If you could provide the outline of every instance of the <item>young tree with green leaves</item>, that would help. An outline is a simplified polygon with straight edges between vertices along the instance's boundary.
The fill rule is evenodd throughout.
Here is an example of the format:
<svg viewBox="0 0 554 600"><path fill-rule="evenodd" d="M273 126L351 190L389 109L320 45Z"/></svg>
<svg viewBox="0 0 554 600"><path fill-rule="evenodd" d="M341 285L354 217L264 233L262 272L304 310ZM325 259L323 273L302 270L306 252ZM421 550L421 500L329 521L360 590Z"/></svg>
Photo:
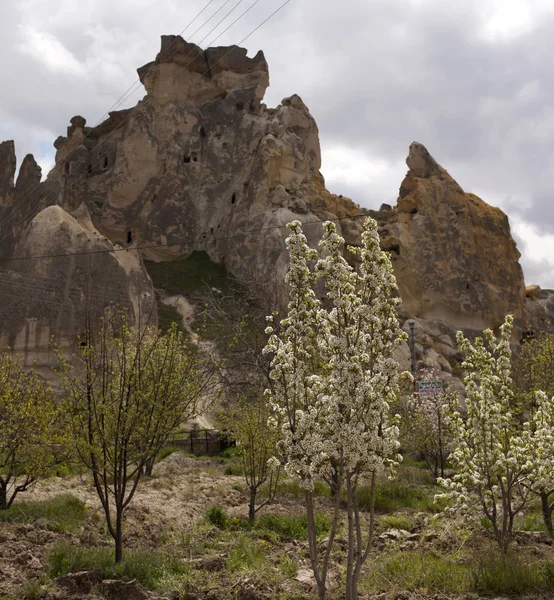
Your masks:
<svg viewBox="0 0 554 600"><path fill-rule="evenodd" d="M542 391L549 397L554 396L554 334L546 333L532 339L527 340L522 343L518 353L513 358L513 377L514 391L517 411L523 421L527 420L528 416L536 406L536 391Z"/></svg>
<svg viewBox="0 0 554 600"><path fill-rule="evenodd" d="M274 465L271 459L275 456L278 439L278 426L271 417L271 410L264 396L256 400L244 399L236 401L232 408L228 409L220 418L222 425L228 432L228 436L237 443L237 447L241 461L245 480L250 495L249 502L249 521L253 522L258 511L273 500L279 478L280 470L278 465ZM268 486L268 494L261 503L257 502L258 491L266 482Z"/></svg>
<svg viewBox="0 0 554 600"><path fill-rule="evenodd" d="M115 558L118 563L123 556L123 516L135 493L145 465L162 447L176 427L203 412L208 395L212 392L212 370L202 365L198 351L190 346L174 323L165 334L151 327L134 327L129 325L126 313L122 311L102 320L97 331L88 326L72 365L58 350L60 364L59 375L66 397L66 409L71 421L77 455L92 475L95 488L105 514L107 526L115 542Z"/></svg>
<svg viewBox="0 0 554 600"><path fill-rule="evenodd" d="M52 474L67 457L66 449L68 441L68 434L60 407L56 402L50 386L37 375L34 367L27 369L23 366L21 358L16 358L8 351L0 356L0 510L9 509L18 494L24 492L39 479Z"/></svg>
<svg viewBox="0 0 554 600"><path fill-rule="evenodd" d="M340 514L341 491L345 493L348 519L348 554L346 568L346 600L358 598L357 589L360 573L372 547L374 528L374 492L377 474L394 468L399 459L398 426L389 417L389 407L399 394L399 367L392 357L393 348L406 337L399 327L396 314L396 284L389 255L380 249L376 222L369 218L365 222L361 248L348 248L360 261L359 270L355 270L344 258L344 240L331 222L325 222L320 255L313 272L308 265L319 256L316 251L309 248L299 221L288 224L291 234L287 240L291 265L285 279L291 292L288 310L278 335L270 324L268 331L271 335L265 351L273 356L271 367L272 387L266 392L282 424L282 440L280 444L285 470L289 476L298 478L304 490L308 522L310 559L321 600L326 597L326 578ZM313 496L314 480L318 476L336 487L334 515L328 539L321 552L317 540ZM368 522L361 513L357 498L358 486L366 479L372 491ZM326 303L319 302L313 287L320 280L325 283Z"/></svg>
<svg viewBox="0 0 554 600"><path fill-rule="evenodd" d="M497 339L489 329L484 332L484 339L478 336L473 344L459 331L456 338L465 358L462 366L466 373L464 380L466 390L465 411L455 406L449 415L453 439L453 450L449 458L457 472L452 479L438 479L449 492L442 496L452 503L454 509L466 512L481 512L491 524L494 536L502 552L507 552L512 536L514 518L521 511L530 495L524 485L526 479L529 448L519 423L512 413L513 403L510 339L514 318L507 316Z"/></svg>
<svg viewBox="0 0 554 600"><path fill-rule="evenodd" d="M402 423L403 441L403 447L417 454L422 457L434 478L444 477L447 459L451 450L451 438L448 428L448 406L456 400L456 394L447 391L443 383L443 388L435 388L423 393L414 393L407 403L406 416ZM426 369L421 374L421 381L438 381L438 373L433 369Z"/></svg>

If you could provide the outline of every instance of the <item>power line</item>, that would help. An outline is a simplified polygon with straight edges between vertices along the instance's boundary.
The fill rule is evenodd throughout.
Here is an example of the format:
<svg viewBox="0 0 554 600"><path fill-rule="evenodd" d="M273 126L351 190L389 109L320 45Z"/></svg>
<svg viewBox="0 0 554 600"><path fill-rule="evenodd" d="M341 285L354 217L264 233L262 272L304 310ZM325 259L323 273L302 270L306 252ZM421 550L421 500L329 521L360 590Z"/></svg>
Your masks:
<svg viewBox="0 0 554 600"><path fill-rule="evenodd" d="M35 260L73 256L85 256L119 252L126 252L138 250L144 250L182 246L200 243L226 241L237 240L259 232L284 228L288 225L283 224L248 230L242 233L229 236L205 239L205 237L199 238L194 238L166 244L138 245L126 248L122 247L110 249L94 250L79 252L17 257L0 257L0 262L16 262L30 260ZM320 219L302 223L303 227L328 221L340 221L348 219L363 218L367 218L367 215L360 214L356 215L324 219Z"/></svg>
<svg viewBox="0 0 554 600"><path fill-rule="evenodd" d="M129 113L99 144L100 148L104 144L122 127L127 123L133 111L129 111ZM198 43L199 45L209 36L244 0L239 1ZM287 0L275 11L248 35L239 42L240 44L247 39L282 8L292 0ZM241 14L235 21L213 40L207 45L209 46L212 44L227 31L251 9L261 0L256 0L252 6ZM85 154L85 155L75 162L74 167L79 166L95 152L99 147L95 147ZM202 76L209 72L211 68L223 60L233 50L231 49L203 72ZM113 149L95 163L89 166L91 169L99 164L116 149ZM175 64L181 65L189 57L194 54L194 48L181 60ZM226 1L207 22L196 31L193 35L207 24L230 0ZM0 224L0 229L4 226L9 219L14 215L8 215L6 219ZM31 210L17 226L23 224L32 212ZM187 68L194 62L195 58L194 58L184 67ZM154 63L148 69L143 77L154 67ZM0 243L10 235L7 233L4 237L0 239ZM169 56L173 56L177 51L177 47ZM45 195L45 198L52 197L53 193ZM90 136L91 130L83 140ZM41 184L37 184L34 189L36 189ZM31 201L29 196L26 201ZM25 192L28 193L30 189Z"/></svg>

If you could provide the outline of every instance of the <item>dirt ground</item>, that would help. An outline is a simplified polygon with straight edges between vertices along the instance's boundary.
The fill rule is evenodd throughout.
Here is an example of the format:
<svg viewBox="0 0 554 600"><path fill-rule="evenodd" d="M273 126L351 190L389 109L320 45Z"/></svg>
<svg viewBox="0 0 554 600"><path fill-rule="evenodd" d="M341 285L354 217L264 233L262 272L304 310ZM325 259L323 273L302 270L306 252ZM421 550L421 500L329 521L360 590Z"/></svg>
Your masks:
<svg viewBox="0 0 554 600"><path fill-rule="evenodd" d="M170 598L174 600L201 598L216 600L238 599L243 600L286 600L315 598L313 578L309 566L307 541L300 539L282 539L260 531L253 535L237 531L221 531L205 523L203 516L207 508L215 504L222 508L231 522L247 515L248 507L243 476L225 475L225 464L218 460L201 460L175 452L156 465L153 477L142 480L125 517L125 550L146 549L153 553L162 550L190 565L194 572L186 586L179 592L148 591L133 581L105 582L99 573L70 576L52 581L49 575L51 549L61 542L66 542L77 548L111 548L112 542L106 530L99 501L89 479L84 476L56 478L40 483L18 498L18 503L44 501L69 493L86 504L86 518L76 531L53 530L45 521L14 523L0 522L0 600L65 600L71 598L122 600ZM412 510L379 517L375 544L369 562L371 572L384 557L402 566L404 556L455 557L452 564L463 563L480 551L482 540L467 532L462 521L436 521L433 516L422 511ZM389 582L387 590L370 592L362 590L361 597L374 600L444 600L477 598L476 594L444 594L413 584L408 591L401 589L410 580L403 579L401 583ZM542 560L554 560L554 547L551 539L542 531L522 531L516 535L515 547L526 555ZM339 533L329 579L330 599L339 598L346 543L343 535ZM289 515L302 513L302 502L298 496L282 493L266 510L272 515ZM331 503L329 497L317 497L316 502L319 512L331 514ZM536 595L532 598L550 597Z"/></svg>

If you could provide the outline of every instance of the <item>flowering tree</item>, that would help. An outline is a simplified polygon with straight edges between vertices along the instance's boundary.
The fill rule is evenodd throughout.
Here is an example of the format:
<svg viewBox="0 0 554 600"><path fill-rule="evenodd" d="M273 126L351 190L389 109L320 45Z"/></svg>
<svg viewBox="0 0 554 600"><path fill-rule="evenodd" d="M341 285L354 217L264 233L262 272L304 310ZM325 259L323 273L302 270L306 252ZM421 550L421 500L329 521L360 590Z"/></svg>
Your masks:
<svg viewBox="0 0 554 600"><path fill-rule="evenodd" d="M307 263L318 255L308 247L299 222L295 221L288 226L292 233L287 241L290 257L290 268L286 280L290 287L290 300L287 318L281 321L281 335L272 332L266 351L274 354L271 375L274 384L268 394L283 424L282 445L286 473L299 478L306 495L311 562L321 599L326 597L325 581L339 515L341 491L345 491L348 517L348 554L346 574L346 600L357 598L357 586L361 570L371 548L374 527L373 494L377 473L392 469L398 460L398 426L388 420L389 405L398 395L399 368L392 356L393 348L405 338L396 319L396 284L389 256L380 250L376 222L367 218L362 236L362 250L348 248L353 253L359 253L360 267L357 273L344 258L344 239L337 234L334 223L325 222L320 256L312 273ZM329 537L322 556L318 555L312 494L314 477L321 477L336 487L334 516ZM357 489L363 478L368 478L372 491L367 528L357 503ZM313 290L314 281L324 280L326 295L325 309L317 299Z"/></svg>
<svg viewBox="0 0 554 600"><path fill-rule="evenodd" d="M464 380L466 388L466 414L465 419L459 406L450 413L454 449L449 458L458 472L451 480L439 479L440 483L450 491L444 496L452 501L456 509L465 510L475 508L476 504L490 522L498 545L503 552L507 551L512 535L514 517L523 508L528 496L522 485L525 481L528 448L524 437L515 425L511 410L512 393L510 337L514 319L509 315L500 329L500 335L497 339L489 329L483 333L490 349L486 347L484 340L478 336L473 345L459 331L456 339L466 357L462 365L466 372Z"/></svg>
<svg viewBox="0 0 554 600"><path fill-rule="evenodd" d="M11 352L0 355L0 510L9 509L18 494L25 491L40 478L52 474L59 465L66 457L67 430L63 418L63 414L55 400L50 386L36 374L34 368L28 370L24 368L20 360L12 357Z"/></svg>

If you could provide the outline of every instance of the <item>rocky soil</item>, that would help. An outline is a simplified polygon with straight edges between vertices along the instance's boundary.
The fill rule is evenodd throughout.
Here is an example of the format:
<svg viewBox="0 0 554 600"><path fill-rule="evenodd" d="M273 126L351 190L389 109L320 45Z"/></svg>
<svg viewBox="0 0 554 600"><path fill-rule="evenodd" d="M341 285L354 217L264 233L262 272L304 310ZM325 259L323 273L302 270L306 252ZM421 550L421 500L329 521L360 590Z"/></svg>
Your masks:
<svg viewBox="0 0 554 600"><path fill-rule="evenodd" d="M54 578L50 576L52 553L61 543L77 548L111 549L112 543L106 532L96 496L86 477L57 478L43 483L19 498L19 502L39 502L70 494L86 503L85 519L75 528L53 527L47 518L16 523L0 522L0 598L12 600L64 600L72 598L95 600L228 599L256 600L314 598L314 583L309 566L307 541L301 536L277 534L268 520L264 528L245 530L239 524L248 512L242 476L224 474L229 465L215 460L202 460L175 453L158 463L153 477L143 481L127 514L125 524L125 548L129 555L141 550L151 557L161 554L179 563L184 571L161 579L149 591L130 576L108 581L98 569L87 570ZM437 519L432 508L432 496L437 490L429 486L426 472L410 467L400 472L402 490L418 488L416 505L379 510L375 544L360 586L361 598L376 600L467 600L479 597L475 592L446 593L461 570L477 557L491 551L490 542L481 530L453 517ZM519 531L516 537L515 550L518 556L543 564L554 564L554 541L541 531ZM301 496L293 484L285 481L274 503L263 511L273 519L284 518L302 512ZM340 529L329 577L329 591L331 600L339 599L345 559L346 539ZM216 503L227 514L227 528L221 529L205 521L205 510ZM430 580L423 572L442 561L447 561L443 579ZM324 495L316 498L318 512L330 515L330 499ZM417 576L407 576L398 565L415 560ZM528 598L543 598L539 593Z"/></svg>

